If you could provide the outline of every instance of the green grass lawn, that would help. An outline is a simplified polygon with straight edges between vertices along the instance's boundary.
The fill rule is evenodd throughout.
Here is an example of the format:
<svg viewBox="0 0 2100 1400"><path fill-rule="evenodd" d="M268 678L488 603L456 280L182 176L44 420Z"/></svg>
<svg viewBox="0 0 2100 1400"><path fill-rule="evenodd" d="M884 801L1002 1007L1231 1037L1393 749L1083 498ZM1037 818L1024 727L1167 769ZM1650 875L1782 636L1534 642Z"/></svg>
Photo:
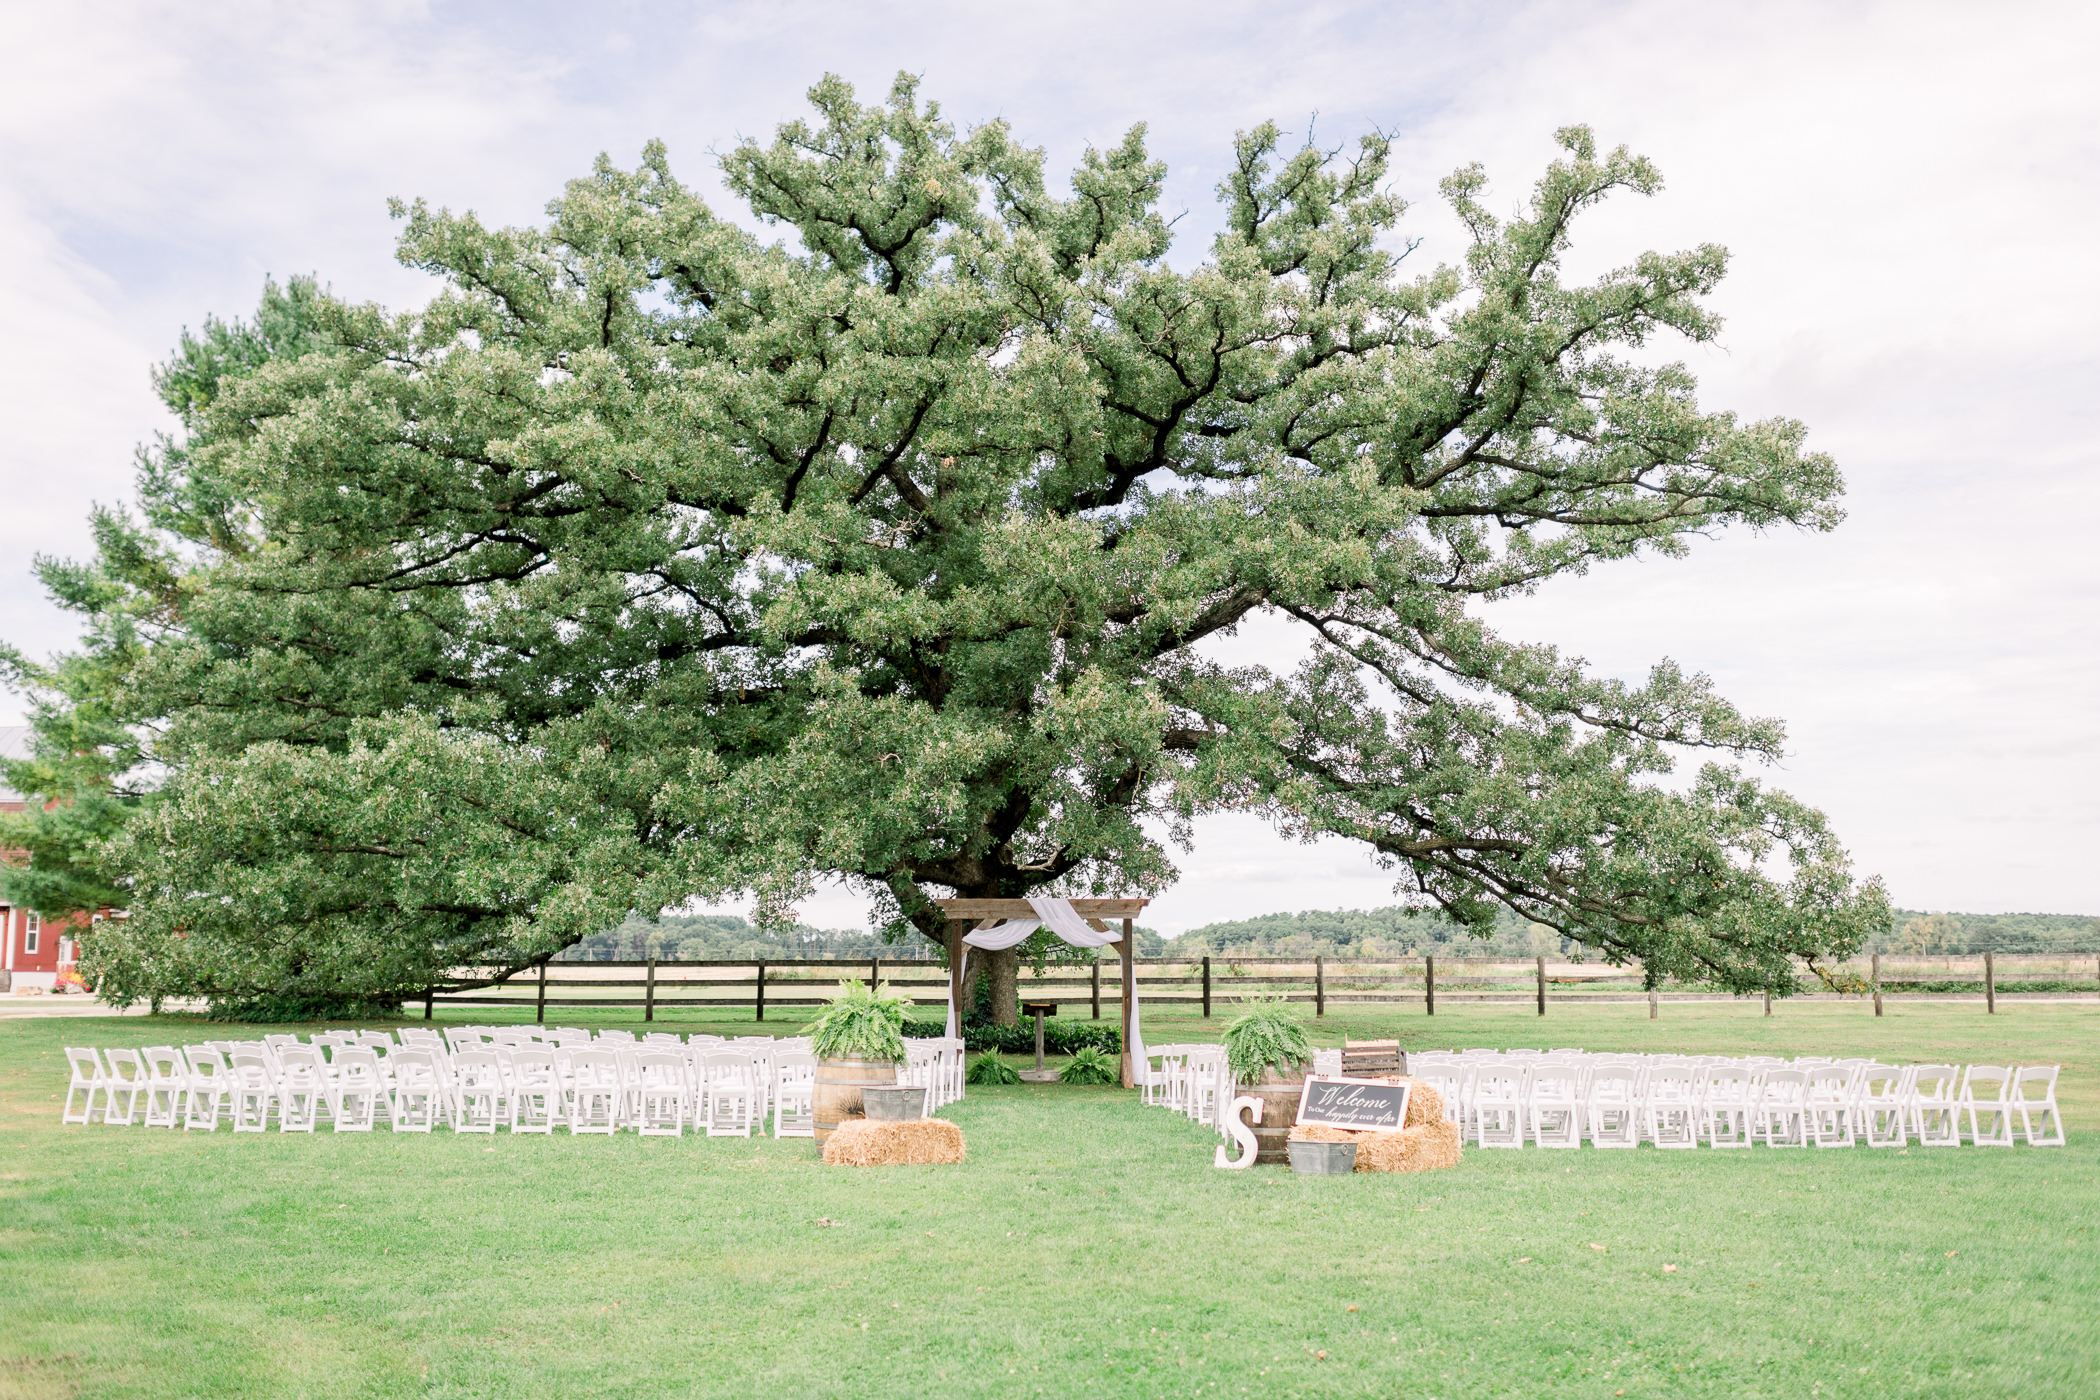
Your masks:
<svg viewBox="0 0 2100 1400"><path fill-rule="evenodd" d="M1784 1005L1769 1021L1751 1003L1671 1007L1653 1024L1640 1006L1587 1007L1542 1021L1504 1006L1327 1017L1315 1040L1398 1033L1406 1044L1866 1053L1896 1058L2063 1063L2072 1146L2052 1150L1469 1152L1457 1170L1408 1177L1296 1178L1284 1170L1212 1171L1213 1134L1118 1090L1042 1086L977 1090L945 1111L969 1135L970 1159L961 1168L825 1169L808 1140L209 1134L59 1125L64 1043L146 1044L226 1035L195 1021L95 1020L0 1022L0 1400L20 1396L734 1396L746 1400L815 1396L2092 1396L2100 1392L2100 1006L2022 1004L1989 1019L1971 1006ZM1154 1042L1214 1036L1226 1018L1148 1017Z"/></svg>

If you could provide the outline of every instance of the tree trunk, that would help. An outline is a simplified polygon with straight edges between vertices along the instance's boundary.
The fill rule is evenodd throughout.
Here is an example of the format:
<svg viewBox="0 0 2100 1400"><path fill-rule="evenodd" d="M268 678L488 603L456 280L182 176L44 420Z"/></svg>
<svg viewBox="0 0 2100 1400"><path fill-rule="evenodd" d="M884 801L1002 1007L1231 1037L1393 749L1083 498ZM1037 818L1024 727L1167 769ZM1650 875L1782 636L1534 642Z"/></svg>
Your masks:
<svg viewBox="0 0 2100 1400"><path fill-rule="evenodd" d="M973 963L982 958L990 991L991 1014L993 1023L1004 1026L1019 1025L1018 990L1019 951L1017 947L999 951L980 950L973 954Z"/></svg>

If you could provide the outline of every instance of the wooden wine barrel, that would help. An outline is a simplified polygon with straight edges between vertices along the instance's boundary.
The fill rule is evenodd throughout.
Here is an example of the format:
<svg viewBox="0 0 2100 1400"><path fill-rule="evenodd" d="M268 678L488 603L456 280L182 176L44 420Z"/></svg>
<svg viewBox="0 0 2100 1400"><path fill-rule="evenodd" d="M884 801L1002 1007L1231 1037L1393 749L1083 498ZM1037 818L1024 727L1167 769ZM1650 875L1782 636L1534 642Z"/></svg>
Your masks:
<svg viewBox="0 0 2100 1400"><path fill-rule="evenodd" d="M826 1059L819 1060L815 1076L813 1099L815 1138L821 1145L846 1118L865 1116L861 1092L864 1087L895 1084L897 1067L890 1061L854 1058Z"/></svg>
<svg viewBox="0 0 2100 1400"><path fill-rule="evenodd" d="M1303 1091L1304 1071L1280 1073L1271 1067L1257 1085L1239 1090L1240 1094L1258 1097L1264 1101L1262 1118L1254 1127L1258 1145L1256 1164L1289 1165L1288 1133L1295 1124L1298 1106Z"/></svg>

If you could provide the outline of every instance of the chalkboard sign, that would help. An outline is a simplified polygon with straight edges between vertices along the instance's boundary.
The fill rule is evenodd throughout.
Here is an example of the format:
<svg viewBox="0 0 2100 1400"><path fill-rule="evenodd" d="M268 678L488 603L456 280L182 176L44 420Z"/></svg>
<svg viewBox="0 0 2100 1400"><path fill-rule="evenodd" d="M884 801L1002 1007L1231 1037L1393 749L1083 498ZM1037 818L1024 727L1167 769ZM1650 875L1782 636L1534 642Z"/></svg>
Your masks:
<svg viewBox="0 0 2100 1400"><path fill-rule="evenodd" d="M1408 1082L1308 1075L1305 1081L1297 1116L1298 1125L1317 1125L1356 1131L1396 1131L1404 1126L1412 1084Z"/></svg>

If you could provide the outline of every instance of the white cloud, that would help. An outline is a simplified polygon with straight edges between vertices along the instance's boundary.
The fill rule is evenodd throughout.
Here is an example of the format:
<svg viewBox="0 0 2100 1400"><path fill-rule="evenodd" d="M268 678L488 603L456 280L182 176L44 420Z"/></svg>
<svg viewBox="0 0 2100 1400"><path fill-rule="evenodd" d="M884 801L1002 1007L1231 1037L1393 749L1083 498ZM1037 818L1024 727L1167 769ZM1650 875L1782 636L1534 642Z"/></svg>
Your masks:
<svg viewBox="0 0 2100 1400"><path fill-rule="evenodd" d="M0 111L0 325L0 637L45 652L71 635L27 579L31 551L81 552L85 504L125 494L131 447L161 423L145 374L183 324L251 308L263 274L317 270L342 292L407 304L424 283L393 263L385 197L421 195L501 221L527 220L602 148L624 161L660 134L688 180L711 186L708 155L797 112L807 83L832 68L874 93L905 67L963 124L1003 115L1058 168L1142 119L1172 168L1187 257L1200 252L1231 131L1267 117L1339 138L1374 123L1393 132L1425 259L1456 252L1433 185L1453 165L1486 161L1501 201L1520 201L1559 124L1583 120L1662 164L1667 192L1605 210L1579 240L1582 267L1610 266L1647 247L1725 242L1735 267L1715 304L1730 318L1723 348L1688 353L1710 404L1803 418L1848 471L1851 518L1835 535L1706 542L1685 562L1615 566L1496 610L1506 629L1559 641L1611 672L1637 675L1662 654L1711 673L1748 709L1788 717L1795 752L1775 778L1830 811L1858 855L1905 903L1975 909L2100 909L2089 845L2100 832L2094 553L2082 537L2100 494L2088 311L2096 302L2096 10L2072 4L1434 5L1075 4L1001 7L950 3L543 6L16 5L0 11L0 49L12 57ZM1208 821L1154 922L1170 928L1266 910L1386 901L1391 879L1341 849L1292 847L1238 818ZM856 921L857 900L807 911L826 924ZM1235 650L1270 656L1276 634L1254 627Z"/></svg>

